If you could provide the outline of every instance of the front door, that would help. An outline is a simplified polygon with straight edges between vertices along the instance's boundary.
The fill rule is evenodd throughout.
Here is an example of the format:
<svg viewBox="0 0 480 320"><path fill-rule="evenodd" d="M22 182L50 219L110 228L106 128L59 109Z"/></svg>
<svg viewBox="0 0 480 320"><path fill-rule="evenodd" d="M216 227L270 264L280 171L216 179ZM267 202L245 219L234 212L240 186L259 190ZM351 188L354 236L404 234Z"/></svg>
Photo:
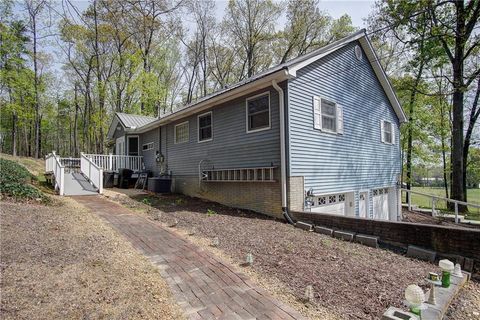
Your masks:
<svg viewBox="0 0 480 320"><path fill-rule="evenodd" d="M368 216L368 192L360 192L359 199L359 216L362 218L367 218Z"/></svg>
<svg viewBox="0 0 480 320"><path fill-rule="evenodd" d="M127 137L128 141L128 155L131 156L138 156L139 154L139 140L138 136L129 136Z"/></svg>

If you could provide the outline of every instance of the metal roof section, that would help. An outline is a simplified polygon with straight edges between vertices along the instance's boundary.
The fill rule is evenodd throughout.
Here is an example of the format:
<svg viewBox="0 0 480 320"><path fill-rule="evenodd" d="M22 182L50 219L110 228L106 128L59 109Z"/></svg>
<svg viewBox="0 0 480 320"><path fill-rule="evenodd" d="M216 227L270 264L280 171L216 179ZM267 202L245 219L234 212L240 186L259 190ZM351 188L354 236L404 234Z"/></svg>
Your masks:
<svg viewBox="0 0 480 320"><path fill-rule="evenodd" d="M116 114L121 122L125 128L129 128L133 129L141 127L156 120L158 118L148 116L131 114L117 112Z"/></svg>
<svg viewBox="0 0 480 320"><path fill-rule="evenodd" d="M296 76L296 72L302 68L335 51L354 41L358 40L366 54L371 65L401 123L407 121L406 116L400 104L384 70L367 36L365 28L357 32L309 53L273 67L246 79L199 99L172 112L163 114L158 118L148 122L142 126L137 126L136 132L141 133L161 125L209 108L214 105L231 100L248 92L266 87L271 86L273 80L280 82ZM132 116L125 114L121 114L127 116Z"/></svg>

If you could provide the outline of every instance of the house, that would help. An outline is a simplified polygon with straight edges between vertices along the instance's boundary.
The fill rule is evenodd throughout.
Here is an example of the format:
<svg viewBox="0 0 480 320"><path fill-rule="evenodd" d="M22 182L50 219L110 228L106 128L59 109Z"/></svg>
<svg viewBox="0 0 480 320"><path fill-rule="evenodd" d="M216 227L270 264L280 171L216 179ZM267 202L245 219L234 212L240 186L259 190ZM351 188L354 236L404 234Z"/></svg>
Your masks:
<svg viewBox="0 0 480 320"><path fill-rule="evenodd" d="M207 96L174 112L154 118L116 113L107 137L115 143L115 154L143 156L144 167L156 175L171 174L173 191L214 201L234 207L249 209L278 217L291 211L304 210L357 217L396 220L399 215L399 192L398 181L401 169L399 137L401 123L406 121L405 115L365 32L362 30L345 38L273 68Z"/></svg>

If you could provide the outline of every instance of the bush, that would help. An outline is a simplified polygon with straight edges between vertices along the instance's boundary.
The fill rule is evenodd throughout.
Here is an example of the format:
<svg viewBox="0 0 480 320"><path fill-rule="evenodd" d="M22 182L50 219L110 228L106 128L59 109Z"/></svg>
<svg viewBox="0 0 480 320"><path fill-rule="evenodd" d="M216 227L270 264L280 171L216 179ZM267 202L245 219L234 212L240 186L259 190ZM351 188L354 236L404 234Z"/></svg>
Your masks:
<svg viewBox="0 0 480 320"><path fill-rule="evenodd" d="M48 202L48 198L41 191L29 184L34 177L25 167L13 161L0 158L0 190L2 195L15 198L17 200L38 200L42 202Z"/></svg>
<svg viewBox="0 0 480 320"><path fill-rule="evenodd" d="M0 158L0 184L9 183L28 183L32 180L33 176L26 168L19 164L13 161Z"/></svg>

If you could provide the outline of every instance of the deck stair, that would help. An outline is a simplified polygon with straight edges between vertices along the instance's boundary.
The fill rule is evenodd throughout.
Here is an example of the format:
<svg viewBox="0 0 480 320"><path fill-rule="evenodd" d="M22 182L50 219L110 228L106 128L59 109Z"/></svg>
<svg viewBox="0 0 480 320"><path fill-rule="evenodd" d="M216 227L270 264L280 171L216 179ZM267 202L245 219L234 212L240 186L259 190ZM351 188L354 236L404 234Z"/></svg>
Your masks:
<svg viewBox="0 0 480 320"><path fill-rule="evenodd" d="M95 195L103 193L103 174L104 170L113 171L118 171L119 168L127 168L138 172L143 166L143 156L103 155L86 154L82 153L80 158L62 158L53 152L46 156L45 163L45 174L52 183L56 191L61 195L69 196L88 195Z"/></svg>

